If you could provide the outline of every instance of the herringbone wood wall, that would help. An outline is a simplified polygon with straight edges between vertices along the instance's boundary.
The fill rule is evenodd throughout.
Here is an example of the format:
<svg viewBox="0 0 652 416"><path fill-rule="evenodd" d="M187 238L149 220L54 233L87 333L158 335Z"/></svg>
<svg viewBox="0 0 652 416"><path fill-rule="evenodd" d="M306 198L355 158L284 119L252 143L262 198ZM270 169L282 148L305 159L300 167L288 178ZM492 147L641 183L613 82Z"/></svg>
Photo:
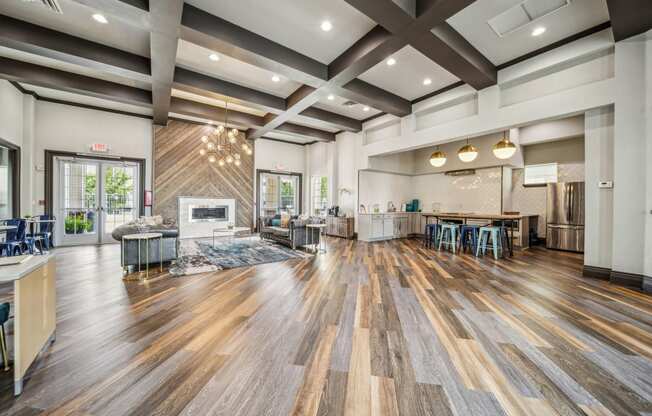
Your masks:
<svg viewBox="0 0 652 416"><path fill-rule="evenodd" d="M216 163L212 164L207 161L206 157L199 154L201 144L200 139L203 135L208 135L212 129L208 126L174 120L170 120L168 127L155 127L154 142L154 173L153 212L164 217L177 219L177 196L228 198L236 199L236 226L253 226L254 156L241 152L242 164L238 167L233 164L220 167ZM242 142L242 137L239 138L238 147Z"/></svg>

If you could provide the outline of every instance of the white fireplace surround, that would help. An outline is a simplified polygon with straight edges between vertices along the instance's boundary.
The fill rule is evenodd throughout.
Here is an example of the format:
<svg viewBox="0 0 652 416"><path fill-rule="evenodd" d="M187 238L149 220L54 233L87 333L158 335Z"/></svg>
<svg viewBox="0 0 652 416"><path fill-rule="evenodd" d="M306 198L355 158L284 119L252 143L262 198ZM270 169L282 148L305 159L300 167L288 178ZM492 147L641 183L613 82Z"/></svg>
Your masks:
<svg viewBox="0 0 652 416"><path fill-rule="evenodd" d="M222 228L226 229L229 224L235 225L236 214L235 199L203 198L205 197L178 197L178 216L179 238L198 238L211 237L213 229ZM192 219L192 208L219 208L225 206L227 213L227 219Z"/></svg>

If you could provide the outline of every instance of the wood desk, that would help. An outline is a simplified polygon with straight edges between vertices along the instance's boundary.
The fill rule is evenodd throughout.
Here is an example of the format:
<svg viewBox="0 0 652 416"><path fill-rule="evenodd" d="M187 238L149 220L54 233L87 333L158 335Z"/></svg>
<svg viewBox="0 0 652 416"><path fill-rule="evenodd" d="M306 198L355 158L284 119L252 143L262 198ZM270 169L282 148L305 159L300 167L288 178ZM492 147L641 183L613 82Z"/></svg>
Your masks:
<svg viewBox="0 0 652 416"><path fill-rule="evenodd" d="M6 266L0 266L0 283L13 282L14 286L14 334L13 338L14 348L14 395L22 394L24 376L31 365L37 358L41 351L55 339L56 316L56 292L55 281L56 269L54 253L43 255L33 256L28 260L18 265Z"/></svg>
<svg viewBox="0 0 652 416"><path fill-rule="evenodd" d="M434 218L436 223L444 219L462 221L465 225L468 220L477 220L500 221L503 226L509 222L509 234L508 243L510 256L513 256L514 223L518 224L520 229L528 228L521 232L521 247L529 247L529 230L531 227L530 221L535 217L534 222L535 227L538 219L538 215L516 214L494 214L439 212L439 213L425 213L421 214L426 218L426 223L430 223L430 219Z"/></svg>

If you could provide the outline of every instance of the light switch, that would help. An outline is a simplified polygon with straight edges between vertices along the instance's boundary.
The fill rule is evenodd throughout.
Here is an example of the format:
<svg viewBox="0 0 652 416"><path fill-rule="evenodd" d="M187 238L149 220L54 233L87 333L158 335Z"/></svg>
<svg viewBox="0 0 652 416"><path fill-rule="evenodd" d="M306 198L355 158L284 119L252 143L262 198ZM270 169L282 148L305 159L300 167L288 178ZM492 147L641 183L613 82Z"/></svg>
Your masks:
<svg viewBox="0 0 652 416"><path fill-rule="evenodd" d="M598 183L598 187L600 188L604 188L609 189L613 188L613 181L601 181Z"/></svg>

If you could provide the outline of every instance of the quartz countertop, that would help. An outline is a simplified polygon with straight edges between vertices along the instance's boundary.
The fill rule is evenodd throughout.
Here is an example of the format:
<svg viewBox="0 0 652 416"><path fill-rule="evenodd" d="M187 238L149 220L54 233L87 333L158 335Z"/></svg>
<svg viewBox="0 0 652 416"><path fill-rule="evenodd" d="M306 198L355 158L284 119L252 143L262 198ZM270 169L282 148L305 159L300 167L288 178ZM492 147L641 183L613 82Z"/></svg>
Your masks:
<svg viewBox="0 0 652 416"><path fill-rule="evenodd" d="M24 277L41 266L46 264L49 260L54 260L55 254L51 253L43 255L33 255L31 258L24 262L16 265L4 266L0 266L0 282L9 282L20 279Z"/></svg>

